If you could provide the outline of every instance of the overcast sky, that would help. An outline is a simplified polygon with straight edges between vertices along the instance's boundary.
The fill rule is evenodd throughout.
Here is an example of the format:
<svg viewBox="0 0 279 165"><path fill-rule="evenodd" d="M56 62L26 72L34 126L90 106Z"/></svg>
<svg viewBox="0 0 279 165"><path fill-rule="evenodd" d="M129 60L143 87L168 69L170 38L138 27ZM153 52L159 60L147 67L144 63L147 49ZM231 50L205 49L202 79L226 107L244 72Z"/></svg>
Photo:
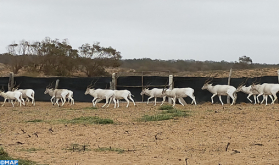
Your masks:
<svg viewBox="0 0 279 165"><path fill-rule="evenodd" d="M260 63L275 64L279 63L279 0L0 0L0 53L8 52L6 48L9 44L25 39L30 42L41 41L46 37L62 40L67 38L71 46L76 49L83 44L87 43L92 44L99 41L101 46L110 46L120 51L123 59L146 58L167 60L172 59L180 59L185 60L190 59L202 61L208 60L215 61L238 61L239 57L245 55L251 57L254 63Z"/></svg>

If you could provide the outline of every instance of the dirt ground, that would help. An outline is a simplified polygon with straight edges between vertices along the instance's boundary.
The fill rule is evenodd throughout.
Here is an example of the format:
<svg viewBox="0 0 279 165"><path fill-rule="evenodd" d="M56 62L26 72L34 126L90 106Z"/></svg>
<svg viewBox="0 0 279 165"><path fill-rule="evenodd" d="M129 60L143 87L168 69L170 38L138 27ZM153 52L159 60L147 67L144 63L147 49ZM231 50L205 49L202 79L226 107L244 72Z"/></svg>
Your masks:
<svg viewBox="0 0 279 165"><path fill-rule="evenodd" d="M152 104L138 103L136 107L132 105L128 108L125 107L126 103L121 103L119 108L105 108L91 109L92 103L77 103L72 106L66 105L63 107L52 106L50 102L37 102L35 107L28 106L24 107L11 107L11 104L6 103L4 107L0 107L0 147L2 147L13 157L26 159L34 161L40 164L60 165L106 165L110 164L119 165L186 165L220 165L253 164L261 165L274 164L279 164L279 105L264 105L240 104L233 106L216 104L212 105L208 103L200 104L196 106L192 105L181 106L177 104L176 108L185 111L190 111L190 116L161 121L143 122L137 120L144 115L151 115L159 113L158 106L153 106ZM82 116L97 116L101 118L108 118L113 120L114 124L101 125L95 124L71 124L59 122L63 119L72 119ZM120 153L116 151L97 151L95 150L103 147L113 149L120 149L125 152ZM78 146L86 146L85 151L72 149L74 144ZM99 108L103 103L98 103ZM39 122L27 122L37 120Z"/></svg>

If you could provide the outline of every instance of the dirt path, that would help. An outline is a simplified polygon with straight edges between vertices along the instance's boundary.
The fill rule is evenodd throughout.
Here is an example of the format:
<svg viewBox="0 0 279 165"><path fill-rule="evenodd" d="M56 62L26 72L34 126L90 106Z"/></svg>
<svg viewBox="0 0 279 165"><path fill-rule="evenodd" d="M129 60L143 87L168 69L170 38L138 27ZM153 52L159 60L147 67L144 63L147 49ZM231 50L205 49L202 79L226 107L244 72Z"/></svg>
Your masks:
<svg viewBox="0 0 279 165"><path fill-rule="evenodd" d="M154 165L174 164L181 165L193 165L200 164L204 165L253 164L261 165L272 164L279 164L279 105L267 106L261 105L239 104L235 106L227 106L205 104L194 106L188 105L184 107L177 105L177 109L190 111L191 116L162 121L152 122L139 122L138 119L145 115L151 115L161 112L155 106L138 103L138 107L133 107L125 108L125 103L120 104L120 108L91 109L91 103L77 103L73 106L55 107L45 102L37 102L35 107L11 107L9 103L4 107L0 107L0 145L13 157L28 159L43 164L90 165L94 164L99 165L108 165L106 164L123 165L147 164ZM114 124L101 125L95 124L68 124L70 123L61 122L83 116L97 116L101 118L108 118L113 120ZM95 151L101 149L108 149L104 151Z"/></svg>

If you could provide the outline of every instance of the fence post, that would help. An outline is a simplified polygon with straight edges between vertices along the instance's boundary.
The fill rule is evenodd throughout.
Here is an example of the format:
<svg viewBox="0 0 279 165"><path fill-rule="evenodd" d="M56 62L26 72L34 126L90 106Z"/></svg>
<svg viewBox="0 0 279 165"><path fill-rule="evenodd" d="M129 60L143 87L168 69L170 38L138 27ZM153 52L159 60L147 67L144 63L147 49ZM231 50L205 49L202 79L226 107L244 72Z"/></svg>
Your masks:
<svg viewBox="0 0 279 165"><path fill-rule="evenodd" d="M277 70L278 76L278 84L279 82L279 70Z"/></svg>
<svg viewBox="0 0 279 165"><path fill-rule="evenodd" d="M232 72L232 68L231 67L228 79L228 85L230 85L230 81ZM230 104L230 98L231 97L227 96L227 104Z"/></svg>
<svg viewBox="0 0 279 165"><path fill-rule="evenodd" d="M59 79L56 80L55 89L57 89L59 85Z"/></svg>
<svg viewBox="0 0 279 165"><path fill-rule="evenodd" d="M12 72L10 72L9 79L8 87L8 91L11 91L14 86L14 73Z"/></svg>
<svg viewBox="0 0 279 165"><path fill-rule="evenodd" d="M117 80L116 73L112 73L112 81L110 85L111 85L110 88L110 89L115 90L116 90L117 82Z"/></svg>
<svg viewBox="0 0 279 165"><path fill-rule="evenodd" d="M173 89L174 84L173 83L173 75L169 75L169 89ZM169 105L170 104L172 104L172 102L171 98L168 98Z"/></svg>
<svg viewBox="0 0 279 165"><path fill-rule="evenodd" d="M144 84L143 80L144 74L142 70L141 80L142 88L143 91L144 85L142 84ZM144 95L142 95L142 103L144 100Z"/></svg>

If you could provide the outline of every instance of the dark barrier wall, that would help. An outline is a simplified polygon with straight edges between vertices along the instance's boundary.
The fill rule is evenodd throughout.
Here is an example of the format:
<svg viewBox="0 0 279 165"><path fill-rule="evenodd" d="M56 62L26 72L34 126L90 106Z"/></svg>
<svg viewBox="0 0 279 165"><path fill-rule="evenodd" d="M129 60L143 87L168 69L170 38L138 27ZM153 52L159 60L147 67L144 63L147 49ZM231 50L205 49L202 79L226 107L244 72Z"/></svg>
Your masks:
<svg viewBox="0 0 279 165"><path fill-rule="evenodd" d="M208 78L188 77L174 77L174 87L177 88L189 87L193 88L195 92L194 94L196 98L197 103L210 102L211 102L211 98L212 94L207 90L203 90L201 89L204 84L204 83ZM246 80L246 78L231 78L231 80L230 85L234 86L236 88L242 83L246 81L245 85L248 86L252 84L253 82L270 83L278 83L278 77L272 76L264 76L266 77L256 78L250 78ZM244 92L238 92L237 95L237 99L236 103L245 102L250 102L247 98L248 95L243 93ZM210 82L214 85L218 85L216 84L223 85L227 85L228 83L228 78L214 78L212 82ZM213 98L215 99L213 99L215 103L220 103L218 95ZM227 96L222 96L222 99L223 103L227 103ZM186 103L191 103L191 99L188 97L189 98L185 98ZM254 101L253 95L249 98L253 101ZM262 97L260 97L260 102L262 99Z"/></svg>
<svg viewBox="0 0 279 165"><path fill-rule="evenodd" d="M89 95L84 95L85 91L87 87L90 83L94 84L95 82L94 88L109 89L110 87L111 77L105 77L83 78L71 78L59 77L43 78L21 77L15 77L15 82L20 85L20 89L33 89L35 92L35 101L49 101L51 97L47 94L44 94L45 89L49 84L53 82L53 88L56 80L59 79L59 88L69 89L74 92L74 97L75 101L82 102L92 102L93 97ZM118 77L117 82L117 89L121 90L126 89L130 90L134 97L133 97L135 101L142 101L142 97L145 102L148 97L140 95L142 88L142 84L151 86L150 89L157 87L158 88L163 88L164 85L168 84L169 77L149 76L142 77L140 76L129 76L125 77ZM194 95L195 95L197 103L210 102L212 94L206 90L201 90L202 87L207 78L191 77L174 77L174 88L192 87L195 91ZM265 76L265 77L249 79L245 82L247 87L256 81L262 83L278 83L278 77L274 76ZM246 78L231 78L231 85L237 88L240 83L244 82ZM241 92L237 92L237 103L244 102L250 102L246 99L247 95ZM222 85L226 85L228 80L227 78L216 78L212 80L213 85L219 84ZM7 86L9 79L8 77L0 77L0 85L7 91L8 87ZM227 96L222 96L223 103L227 103ZM215 97L213 102L220 103L217 95ZM191 103L191 99L189 97L185 98L186 103ZM0 100L3 101L3 97L0 97ZM159 102L163 99L157 99ZM254 101L253 97L250 98Z"/></svg>
<svg viewBox="0 0 279 165"><path fill-rule="evenodd" d="M193 88L195 92L194 93L196 100L197 103L200 103L210 101L211 103L211 98L212 94L207 90L203 90L201 89L204 84L204 83L208 78L187 77L186 77L174 77L174 88L183 88L188 87ZM221 85L225 85L228 83L228 79L226 78L215 78L211 83L214 85L218 84ZM242 82L242 79L238 81L240 82L238 83L233 83L236 81L231 79L231 85L232 85L236 87ZM227 103L227 96L222 96L223 103ZM191 98L188 97L184 99L187 103L191 103ZM219 100L218 96L215 96L214 98L214 102L219 102ZM241 98L243 102L243 100L242 97L237 99L239 99Z"/></svg>
<svg viewBox="0 0 279 165"><path fill-rule="evenodd" d="M58 78L59 80L59 84L58 88L62 89L69 89L73 91L75 101L84 102L91 102L93 98L92 96L84 94L88 85L92 82L93 85L95 82L94 88L100 88L105 89L110 87L111 77L105 77L83 78L71 78L59 77L43 78L21 77L15 77L14 79L17 84L20 84L20 89L33 89L35 92L35 100L38 101L49 101L51 97L47 94L43 94L47 86L53 82L53 88L55 85L55 83ZM4 86L5 91L9 90L8 89L8 82L9 78L3 77L1 78L0 79L0 85ZM1 101L3 100L2 96L1 98L0 96Z"/></svg>

